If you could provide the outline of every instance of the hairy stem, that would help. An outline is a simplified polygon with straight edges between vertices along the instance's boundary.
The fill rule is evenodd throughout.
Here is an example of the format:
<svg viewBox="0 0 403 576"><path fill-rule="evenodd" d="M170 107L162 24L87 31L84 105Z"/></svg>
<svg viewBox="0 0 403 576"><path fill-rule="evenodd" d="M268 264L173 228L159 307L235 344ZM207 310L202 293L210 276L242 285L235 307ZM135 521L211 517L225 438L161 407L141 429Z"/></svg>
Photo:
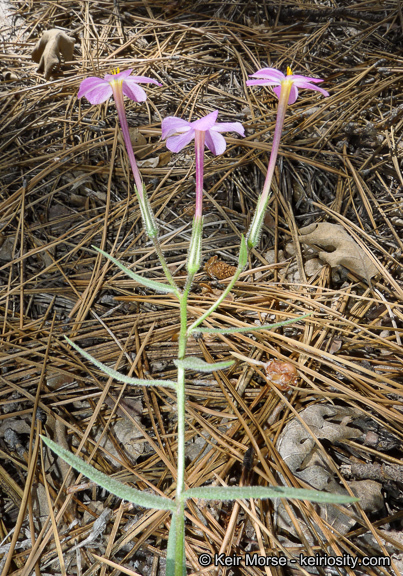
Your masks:
<svg viewBox="0 0 403 576"><path fill-rule="evenodd" d="M184 504L183 493L185 489L185 370L178 366L177 403L178 426L177 435L177 475L176 498L177 507L176 518L176 549L175 576L183 576L185 569L184 538ZM183 360L186 354L187 338L187 303L191 285L193 280L194 274L188 274L185 286L183 292L180 296L180 329L178 359Z"/></svg>
<svg viewBox="0 0 403 576"><path fill-rule="evenodd" d="M199 318L189 327L187 332L188 336L206 319L214 312L225 298L230 292L238 279L243 269L243 265L242 267L238 265L237 269L231 281L218 300Z"/></svg>
<svg viewBox="0 0 403 576"><path fill-rule="evenodd" d="M152 237L152 240L155 251L163 269L165 275L170 285L175 288L175 292L176 296L180 299L180 293L179 289L172 276L162 251L160 243L158 237L154 236L156 237Z"/></svg>

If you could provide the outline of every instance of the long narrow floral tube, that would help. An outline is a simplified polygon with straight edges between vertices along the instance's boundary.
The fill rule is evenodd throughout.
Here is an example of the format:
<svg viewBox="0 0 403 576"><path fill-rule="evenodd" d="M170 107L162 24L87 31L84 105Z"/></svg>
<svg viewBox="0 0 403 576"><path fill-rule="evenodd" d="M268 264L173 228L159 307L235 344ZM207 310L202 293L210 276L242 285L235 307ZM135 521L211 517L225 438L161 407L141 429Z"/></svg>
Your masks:
<svg viewBox="0 0 403 576"><path fill-rule="evenodd" d="M262 192L259 198L257 206L247 237L248 247L251 248L256 246L259 240L265 212L269 198L270 189L276 163L279 147L287 106L294 103L298 97L298 88L310 89L321 92L325 96L329 96L329 93L316 85L324 80L298 75L293 75L290 68L288 67L286 76L281 72L272 68L265 68L258 71L250 77L255 78L246 82L247 86L257 85L274 86L273 90L279 99L275 130L273 138L272 148L266 177Z"/></svg>
<svg viewBox="0 0 403 576"><path fill-rule="evenodd" d="M195 214L187 263L188 274L195 274L200 266L201 254L202 218L203 181L204 169L204 151L205 145L215 155L222 154L226 149L226 141L220 132L234 131L244 137L244 128L240 122L216 123L219 110L216 110L192 123L176 117L167 117L162 122L162 139L167 138L166 145L169 150L176 153L180 151L194 139L195 143L196 196Z"/></svg>
<svg viewBox="0 0 403 576"><path fill-rule="evenodd" d="M176 153L180 151L194 139L195 143L196 183L196 204L195 217L201 217L202 208L203 170L204 148L206 146L215 155L223 154L226 149L226 142L221 132L234 131L244 137L244 129L241 123L237 122L233 122L215 123L218 115L218 109L209 114L193 122L189 122L179 118L173 117L167 117L162 122L162 139L167 138L166 145L169 150Z"/></svg>
<svg viewBox="0 0 403 576"><path fill-rule="evenodd" d="M91 104L100 104L106 101L113 95L115 102L121 127L133 174L137 191L140 198L143 198L143 186L141 178L135 158L131 141L124 105L123 94L135 102L141 102L146 100L147 96L145 92L137 83L152 83L161 86L156 80L142 76L131 76L132 68L119 73L119 68L116 73L108 74L103 79L96 77L91 77L84 79L81 83L78 94L78 98L85 96Z"/></svg>

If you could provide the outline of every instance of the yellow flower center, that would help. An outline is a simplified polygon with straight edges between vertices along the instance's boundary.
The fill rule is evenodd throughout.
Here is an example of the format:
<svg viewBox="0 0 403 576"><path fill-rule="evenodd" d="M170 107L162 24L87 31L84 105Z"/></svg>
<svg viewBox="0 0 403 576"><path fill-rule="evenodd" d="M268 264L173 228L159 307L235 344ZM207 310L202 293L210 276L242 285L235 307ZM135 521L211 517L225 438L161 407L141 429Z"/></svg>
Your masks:
<svg viewBox="0 0 403 576"><path fill-rule="evenodd" d="M116 70L114 69L110 72L114 75L116 75L120 73L120 70L118 66Z"/></svg>
<svg viewBox="0 0 403 576"><path fill-rule="evenodd" d="M292 75L292 71L290 67L288 65L287 67L287 76Z"/></svg>

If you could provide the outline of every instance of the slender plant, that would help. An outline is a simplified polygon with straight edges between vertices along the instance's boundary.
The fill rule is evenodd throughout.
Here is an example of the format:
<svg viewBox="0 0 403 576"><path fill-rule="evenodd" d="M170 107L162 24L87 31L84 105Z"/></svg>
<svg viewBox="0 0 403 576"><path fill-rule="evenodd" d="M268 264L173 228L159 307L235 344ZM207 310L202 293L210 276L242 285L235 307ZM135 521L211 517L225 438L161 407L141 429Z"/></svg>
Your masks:
<svg viewBox="0 0 403 576"><path fill-rule="evenodd" d="M176 494L174 499L152 494L129 487L107 476L48 438L42 437L44 442L58 455L77 470L118 497L143 507L171 511L171 518L167 550L167 576L186 576L185 541L185 511L186 501L192 498L210 500L230 500L256 498L289 498L324 503L340 504L356 501L353 497L309 490L285 487L245 486L226 487L210 486L185 489L185 371L208 372L224 370L232 365L234 361L226 361L210 364L196 357L186 356L188 338L194 333L214 333L227 334L245 332L258 329L266 330L289 323L291 321L251 328L215 329L199 327L216 309L231 290L247 262L248 250L257 245L260 236L287 106L295 101L298 95L298 87L318 90L327 95L325 91L311 84L322 80L292 75L289 69L287 76L274 69L264 69L257 72L247 84L275 85L274 91L279 98L277 121L267 176L246 240L242 235L236 272L221 296L200 318L188 326L187 303L193 279L200 266L203 222L202 209L204 152L205 146L215 155L223 153L227 147L221 132L234 131L243 136L245 131L239 122L217 123L217 110L193 122L173 117L164 118L162 125L162 136L167 139L167 148L177 153L194 139L195 145L196 196L195 213L187 262L187 277L183 290L179 288L168 269L158 241L158 229L134 156L124 107L123 94L137 102L144 101L147 95L137 84L143 82L158 84L155 80L140 76L131 76L131 70L106 75L104 79L92 77L82 81L78 96L85 96L93 104L100 104L113 95L135 183L135 191L138 199L146 233L152 239L167 279L167 284L141 277L130 270L112 256L101 250L97 250L137 282L154 291L173 294L180 302L180 328L178 357L175 363L177 370L177 381L149 380L130 377L115 371L92 357L71 340L66 338L70 345L107 375L119 381L132 385L169 387L176 391L178 420Z"/></svg>
<svg viewBox="0 0 403 576"><path fill-rule="evenodd" d="M267 173L262 192L259 197L256 210L247 236L248 249L256 247L259 241L264 216L270 196L270 190L278 153L281 136L283 129L285 116L288 105L295 103L298 97L298 87L317 91L321 92L324 96L329 96L329 93L323 89L314 84L322 82L324 80L298 75L293 75L290 67L287 67L287 75L273 68L267 68L261 69L251 76L254 80L247 80L246 85L251 86L255 85L274 86L273 90L279 100L277 111L277 115L271 153L269 161Z"/></svg>

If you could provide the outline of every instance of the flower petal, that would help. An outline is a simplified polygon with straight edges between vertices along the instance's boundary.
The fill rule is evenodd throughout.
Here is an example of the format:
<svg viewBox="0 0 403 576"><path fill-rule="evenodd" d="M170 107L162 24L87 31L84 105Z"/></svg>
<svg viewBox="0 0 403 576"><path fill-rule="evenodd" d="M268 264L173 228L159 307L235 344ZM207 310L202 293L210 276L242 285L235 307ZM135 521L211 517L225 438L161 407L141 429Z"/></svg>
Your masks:
<svg viewBox="0 0 403 576"><path fill-rule="evenodd" d="M288 104L292 104L297 100L298 96L298 88L294 85L296 84L292 84L289 97ZM281 86L277 86L279 87L272 88L278 98L280 98L281 90Z"/></svg>
<svg viewBox="0 0 403 576"><path fill-rule="evenodd" d="M129 69L116 74L108 74L104 76L104 79L110 82L114 80L122 80L126 79L130 75L133 70L134 69Z"/></svg>
<svg viewBox="0 0 403 576"><path fill-rule="evenodd" d="M310 83L310 82L299 80L298 80L294 82L294 85L300 87L300 88L309 89L321 92L324 96L329 96L329 93L323 89Z"/></svg>
<svg viewBox="0 0 403 576"><path fill-rule="evenodd" d="M294 82L291 87L288 103L288 104L292 104L297 100L298 96L298 89Z"/></svg>
<svg viewBox="0 0 403 576"><path fill-rule="evenodd" d="M250 80L246 81L246 85L249 86L256 85L271 86L276 85L280 85L281 82L276 80L262 79L258 79L254 80Z"/></svg>
<svg viewBox="0 0 403 576"><path fill-rule="evenodd" d="M198 130L203 131L209 130L215 123L218 115L218 110L216 110L201 118L191 123L194 130Z"/></svg>
<svg viewBox="0 0 403 576"><path fill-rule="evenodd" d="M80 95L77 96L80 98L83 94L84 96L85 92L91 90L99 84L105 84L105 80L98 77L90 77L86 78L81 82L78 94L82 93L80 97Z"/></svg>
<svg viewBox="0 0 403 576"><path fill-rule="evenodd" d="M180 118L172 117L167 117L162 120L161 129L162 127L162 140L176 133L181 132L185 132L185 128L191 129L191 123Z"/></svg>
<svg viewBox="0 0 403 576"><path fill-rule="evenodd" d="M225 122L221 123L216 123L210 130L221 133L224 132L231 131L236 132L242 136L246 135L245 134L244 128L240 122Z"/></svg>
<svg viewBox="0 0 403 576"><path fill-rule="evenodd" d="M85 96L91 104L99 104L105 102L112 94L112 89L109 83L103 79L95 77L90 77L82 81L77 97L80 98L83 96Z"/></svg>
<svg viewBox="0 0 403 576"><path fill-rule="evenodd" d="M140 86L138 86L134 80L134 76L126 79L122 83L122 88L123 94L132 100L138 102L144 101L148 98L145 92Z"/></svg>
<svg viewBox="0 0 403 576"><path fill-rule="evenodd" d="M213 132L212 130L208 130L205 134L205 144L214 155L218 155L223 153L226 149L226 142L223 136L217 132Z"/></svg>
<svg viewBox="0 0 403 576"><path fill-rule="evenodd" d="M310 77L306 77L301 75L292 75L288 77L288 78L294 81L299 80L301 80L309 82L319 83L325 81L322 79L314 78Z"/></svg>
<svg viewBox="0 0 403 576"><path fill-rule="evenodd" d="M280 82L285 79L285 75L283 73L276 69L272 68L264 68L259 70L255 73L251 75L250 76L250 77L255 78L260 78L269 80L275 82Z"/></svg>
<svg viewBox="0 0 403 576"><path fill-rule="evenodd" d="M133 80L137 83L150 83L155 84L159 86L161 86L163 85L154 79L148 77L142 76L134 76L130 79Z"/></svg>
<svg viewBox="0 0 403 576"><path fill-rule="evenodd" d="M195 131L193 129L189 129L186 133L176 136L172 136L167 139L166 144L167 148L171 151L176 153L183 149L185 146L191 142L195 135Z"/></svg>

